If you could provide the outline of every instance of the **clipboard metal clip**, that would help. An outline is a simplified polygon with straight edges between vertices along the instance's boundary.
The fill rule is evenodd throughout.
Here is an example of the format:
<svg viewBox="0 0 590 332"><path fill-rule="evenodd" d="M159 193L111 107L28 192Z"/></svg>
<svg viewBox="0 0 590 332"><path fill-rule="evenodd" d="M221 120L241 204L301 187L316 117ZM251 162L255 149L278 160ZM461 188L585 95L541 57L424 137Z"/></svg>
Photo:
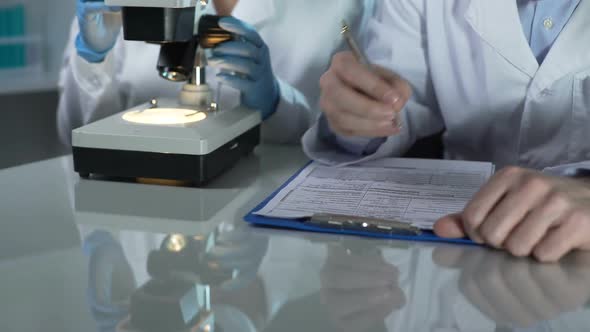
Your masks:
<svg viewBox="0 0 590 332"><path fill-rule="evenodd" d="M382 219L365 217L361 217L333 214L321 213L313 215L306 223L317 227L341 230L358 231L377 234L398 235L420 236L422 233L421 229L410 224L395 220Z"/></svg>

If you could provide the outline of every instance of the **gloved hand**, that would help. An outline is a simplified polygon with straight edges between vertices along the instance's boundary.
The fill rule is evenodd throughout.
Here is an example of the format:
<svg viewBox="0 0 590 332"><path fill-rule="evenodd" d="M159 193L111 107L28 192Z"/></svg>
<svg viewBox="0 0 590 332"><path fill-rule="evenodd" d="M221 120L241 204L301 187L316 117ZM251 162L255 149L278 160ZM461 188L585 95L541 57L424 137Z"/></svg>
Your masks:
<svg viewBox="0 0 590 332"><path fill-rule="evenodd" d="M75 45L79 55L87 61L93 63L97 63L102 62L108 53L114 46L120 32L122 25L122 20L119 7L106 6L103 0L77 0L77 15L80 31L75 41Z"/></svg>
<svg viewBox="0 0 590 332"><path fill-rule="evenodd" d="M263 119L266 119L275 112L280 96L279 84L273 73L269 49L254 27L233 17L223 17L219 23L220 27L238 36L239 40L224 42L213 49L213 55L209 60L209 65L218 68L222 71L217 75L221 82L241 91L241 101L244 106L261 111Z"/></svg>

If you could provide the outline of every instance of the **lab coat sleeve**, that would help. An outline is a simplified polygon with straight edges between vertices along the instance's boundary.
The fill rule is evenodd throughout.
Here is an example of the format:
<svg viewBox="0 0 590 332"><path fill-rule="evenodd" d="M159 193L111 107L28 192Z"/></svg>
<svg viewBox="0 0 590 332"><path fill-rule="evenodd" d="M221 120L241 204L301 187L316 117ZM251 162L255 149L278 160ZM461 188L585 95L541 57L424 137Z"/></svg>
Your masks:
<svg viewBox="0 0 590 332"><path fill-rule="evenodd" d="M338 148L342 149L346 152L360 156L374 153L386 139L384 138L374 138L350 136L351 137L336 134L331 128L326 117L322 114L319 119L318 124L318 134L321 140L328 142Z"/></svg>
<svg viewBox="0 0 590 332"><path fill-rule="evenodd" d="M58 129L60 138L64 144L71 144L71 131L84 125L111 115L123 109L123 96L120 91L117 77L121 70L125 50L121 36L117 42L114 48L102 63L96 64L89 63L79 56L74 46L74 41L79 29L75 19L71 28L70 37L64 53L64 59L59 81L60 97L57 115Z"/></svg>
<svg viewBox="0 0 590 332"><path fill-rule="evenodd" d="M403 155L417 139L434 134L444 129L444 124L438 108L431 80L426 53L426 26L424 16L425 1L399 0L385 0L379 2L375 7L372 18L368 20L367 27L361 35L361 39L366 41L366 54L373 63L396 72L409 81L413 89L413 96L402 111L401 116L403 126L401 134L385 139L371 155L361 155L350 152L373 141L366 138L356 138L354 143L350 138L339 137L335 140L329 140L319 121L304 135L302 143L305 151L310 158L331 165L346 165L386 157ZM355 149L351 149L351 144L356 145Z"/></svg>
<svg viewBox="0 0 590 332"><path fill-rule="evenodd" d="M275 113L270 116L262 125L262 139L266 142L287 144L286 143L297 144L307 129L311 126L312 120L312 111L306 98L299 90L282 80L278 79L281 95Z"/></svg>
<svg viewBox="0 0 590 332"><path fill-rule="evenodd" d="M309 130L305 135L303 139L303 148L307 155L316 160L331 165L336 165L343 166L364 160L374 158L374 154L386 140L385 138L348 137L340 136L332 131L325 116L320 115L316 125Z"/></svg>

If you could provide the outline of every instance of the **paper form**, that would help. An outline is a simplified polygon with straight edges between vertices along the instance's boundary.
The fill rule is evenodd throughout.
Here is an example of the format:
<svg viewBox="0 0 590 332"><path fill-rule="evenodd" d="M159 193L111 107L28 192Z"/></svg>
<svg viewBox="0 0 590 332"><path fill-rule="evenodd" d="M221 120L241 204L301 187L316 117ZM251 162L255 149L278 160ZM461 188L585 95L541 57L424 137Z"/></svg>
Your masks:
<svg viewBox="0 0 590 332"><path fill-rule="evenodd" d="M326 213L397 220L406 222L423 229L432 229L435 221L448 214L459 212L463 209L470 199L495 171L492 163L456 161L389 158L353 166L341 167L325 166L314 162L309 165L292 181L287 185L267 204L255 214L270 217L293 219L310 217L316 213Z"/></svg>

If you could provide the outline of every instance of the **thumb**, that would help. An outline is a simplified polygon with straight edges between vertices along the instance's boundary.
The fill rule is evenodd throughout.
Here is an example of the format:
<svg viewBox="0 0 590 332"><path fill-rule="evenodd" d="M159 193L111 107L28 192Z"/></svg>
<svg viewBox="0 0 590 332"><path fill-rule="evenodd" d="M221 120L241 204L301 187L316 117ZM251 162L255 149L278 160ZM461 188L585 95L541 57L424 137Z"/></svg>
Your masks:
<svg viewBox="0 0 590 332"><path fill-rule="evenodd" d="M461 216L460 214L453 214L444 217L440 219L435 223L434 227L434 231L437 236L445 238L461 238L466 237L466 233L463 228Z"/></svg>

